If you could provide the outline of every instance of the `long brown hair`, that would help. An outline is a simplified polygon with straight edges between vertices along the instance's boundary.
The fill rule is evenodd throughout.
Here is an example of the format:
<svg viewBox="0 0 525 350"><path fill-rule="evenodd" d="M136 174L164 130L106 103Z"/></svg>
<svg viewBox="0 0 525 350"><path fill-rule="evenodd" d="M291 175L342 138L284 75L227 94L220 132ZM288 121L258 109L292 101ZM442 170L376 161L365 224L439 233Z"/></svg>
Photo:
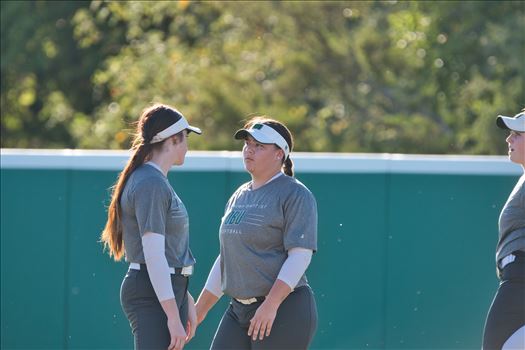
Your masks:
<svg viewBox="0 0 525 350"><path fill-rule="evenodd" d="M279 133L285 140L288 144L290 152L292 151L294 144L293 136L288 128L282 123L274 119L270 118L266 116L254 116L247 121L243 128L248 129L255 124L258 123L264 124L269 126ZM289 156L282 160L282 170L286 175L290 176L294 176L293 163Z"/></svg>
<svg viewBox="0 0 525 350"><path fill-rule="evenodd" d="M109 250L109 254L117 261L123 257L124 253L121 216L121 206L120 201L123 190L131 173L148 160L153 149L162 147L163 142L154 143L150 143L153 137L158 133L180 120L182 117L176 110L169 106L161 104L156 104L152 106L144 109L137 123L136 131L131 150L132 154L125 167L119 175L115 184L112 188L112 192L110 205L108 209L108 219L101 235L101 240L104 244L104 248ZM175 136L179 137L180 133Z"/></svg>

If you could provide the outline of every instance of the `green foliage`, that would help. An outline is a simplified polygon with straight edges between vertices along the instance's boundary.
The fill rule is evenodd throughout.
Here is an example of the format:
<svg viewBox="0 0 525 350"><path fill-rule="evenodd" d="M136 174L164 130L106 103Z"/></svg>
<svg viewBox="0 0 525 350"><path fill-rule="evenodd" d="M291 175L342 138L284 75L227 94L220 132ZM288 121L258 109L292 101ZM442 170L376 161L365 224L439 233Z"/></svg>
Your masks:
<svg viewBox="0 0 525 350"><path fill-rule="evenodd" d="M192 138L192 149L240 149L232 134L251 114L265 114L283 121L294 131L297 151L497 154L505 149L503 133L494 127L496 114L514 114L524 105L525 10L523 1L337 2L191 2L187 1L73 2L24 2L2 1L1 102L1 147L127 148L131 139L129 134L142 109L154 101L176 105L194 124L203 128L205 136Z"/></svg>

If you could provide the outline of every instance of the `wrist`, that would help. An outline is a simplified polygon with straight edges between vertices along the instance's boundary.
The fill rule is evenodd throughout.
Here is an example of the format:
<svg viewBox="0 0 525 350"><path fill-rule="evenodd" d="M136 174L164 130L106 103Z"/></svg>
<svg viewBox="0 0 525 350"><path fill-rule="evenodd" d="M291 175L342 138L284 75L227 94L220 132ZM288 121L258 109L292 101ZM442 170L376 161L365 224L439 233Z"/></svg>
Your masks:
<svg viewBox="0 0 525 350"><path fill-rule="evenodd" d="M191 303L195 304L195 301L191 294L190 295L189 291L187 292L188 302Z"/></svg>
<svg viewBox="0 0 525 350"><path fill-rule="evenodd" d="M264 303L268 306L277 310L282 302L282 300L281 299L273 296L269 296L265 298Z"/></svg>
<svg viewBox="0 0 525 350"><path fill-rule="evenodd" d="M165 300L161 302L161 305L165 313L168 320L169 321L178 321L180 324L180 319L179 310L176 303L176 301L174 298L172 299Z"/></svg>
<svg viewBox="0 0 525 350"><path fill-rule="evenodd" d="M184 328L180 319L180 317L168 317L167 322L167 323L172 325L173 326L178 327L182 327Z"/></svg>

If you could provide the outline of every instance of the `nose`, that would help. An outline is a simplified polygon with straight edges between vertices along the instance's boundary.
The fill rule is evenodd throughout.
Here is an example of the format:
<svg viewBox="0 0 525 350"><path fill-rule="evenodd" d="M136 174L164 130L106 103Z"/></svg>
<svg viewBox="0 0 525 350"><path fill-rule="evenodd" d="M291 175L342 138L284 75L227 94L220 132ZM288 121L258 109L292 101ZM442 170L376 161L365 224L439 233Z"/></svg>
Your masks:
<svg viewBox="0 0 525 350"><path fill-rule="evenodd" d="M508 134L510 135L506 138L506 142L510 144L512 141L513 134Z"/></svg>
<svg viewBox="0 0 525 350"><path fill-rule="evenodd" d="M253 152L253 147L250 147L250 144L246 143L243 148L245 154L252 154Z"/></svg>

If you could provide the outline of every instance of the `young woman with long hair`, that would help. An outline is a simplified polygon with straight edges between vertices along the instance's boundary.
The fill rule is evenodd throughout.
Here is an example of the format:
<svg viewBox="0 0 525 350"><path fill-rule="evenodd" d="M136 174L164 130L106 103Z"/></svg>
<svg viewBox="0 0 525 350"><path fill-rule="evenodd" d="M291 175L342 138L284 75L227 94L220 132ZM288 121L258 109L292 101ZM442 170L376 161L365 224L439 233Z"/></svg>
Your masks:
<svg viewBox="0 0 525 350"><path fill-rule="evenodd" d="M201 130L188 124L184 116L174 108L163 104L156 104L144 110L138 122L132 150L132 155L114 186L106 225L100 238L114 260L124 259L131 264L122 282L120 298L123 310L129 320L134 338L135 349L159 349L180 350L193 337L197 323L193 299L188 292L188 280L192 272L195 261L189 246L189 221L186 209L167 179L168 170L174 165L182 165L188 148L187 138L190 131L201 135Z"/></svg>

